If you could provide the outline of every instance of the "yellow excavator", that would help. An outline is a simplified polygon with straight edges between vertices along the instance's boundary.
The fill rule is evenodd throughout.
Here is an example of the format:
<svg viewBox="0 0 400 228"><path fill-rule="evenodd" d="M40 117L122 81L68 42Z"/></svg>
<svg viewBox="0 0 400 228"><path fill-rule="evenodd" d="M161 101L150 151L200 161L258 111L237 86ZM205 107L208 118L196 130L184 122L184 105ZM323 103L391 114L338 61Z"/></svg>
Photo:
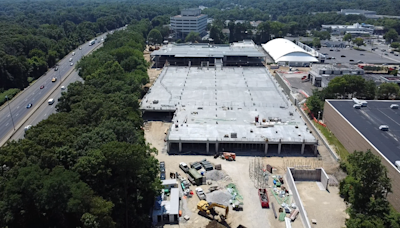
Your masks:
<svg viewBox="0 0 400 228"><path fill-rule="evenodd" d="M218 213L215 212L214 207L219 207L225 209L225 215L219 215L222 221L226 220L229 212L229 206L221 205L222 204L213 203L209 204L207 201L203 200L202 200L197 204L197 208L199 209L199 214L210 219L214 220L214 216L218 214Z"/></svg>

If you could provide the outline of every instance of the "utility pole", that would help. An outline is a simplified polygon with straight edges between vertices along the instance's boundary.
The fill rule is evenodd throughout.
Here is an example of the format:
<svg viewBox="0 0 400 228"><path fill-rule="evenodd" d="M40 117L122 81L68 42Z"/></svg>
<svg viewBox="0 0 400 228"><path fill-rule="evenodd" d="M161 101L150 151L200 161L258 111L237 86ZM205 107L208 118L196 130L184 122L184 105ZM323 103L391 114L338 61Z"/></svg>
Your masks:
<svg viewBox="0 0 400 228"><path fill-rule="evenodd" d="M7 94L5 97L7 100L8 105L10 113L10 116L12 121L14 132L15 130L15 125L13 119L11 110L9 100Z"/></svg>

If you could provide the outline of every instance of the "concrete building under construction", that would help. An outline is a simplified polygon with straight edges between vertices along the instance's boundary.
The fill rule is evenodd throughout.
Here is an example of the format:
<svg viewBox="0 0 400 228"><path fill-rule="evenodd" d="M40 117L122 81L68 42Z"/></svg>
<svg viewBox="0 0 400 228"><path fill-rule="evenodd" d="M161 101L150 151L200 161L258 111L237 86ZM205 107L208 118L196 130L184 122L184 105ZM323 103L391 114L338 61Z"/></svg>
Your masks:
<svg viewBox="0 0 400 228"><path fill-rule="evenodd" d="M141 101L140 107L143 112L161 115L170 115L172 120L173 124L166 134L167 149L168 153L207 153L212 154L216 152L227 151L273 155L291 155L295 153L314 156L317 152L317 141L307 127L304 121L285 95L265 66L258 66L258 63L251 66L227 66L223 63L212 65L208 62L214 62L226 53L223 48L220 53L214 51L216 56L210 57L206 64L194 66L189 63L195 59L194 55L189 55L190 60L185 60L185 55L180 55L182 66L172 66L167 63L159 77ZM253 43L246 47L240 58L257 58L262 61L264 55L257 46ZM171 46L169 52L175 52ZM190 44L185 49L191 49Z"/></svg>

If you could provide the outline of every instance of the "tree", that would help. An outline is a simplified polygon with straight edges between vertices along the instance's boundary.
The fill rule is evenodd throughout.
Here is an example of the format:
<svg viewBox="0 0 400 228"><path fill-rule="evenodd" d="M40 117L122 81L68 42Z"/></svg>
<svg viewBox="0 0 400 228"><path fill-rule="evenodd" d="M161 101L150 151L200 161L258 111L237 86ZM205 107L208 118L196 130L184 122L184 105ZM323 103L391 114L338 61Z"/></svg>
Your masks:
<svg viewBox="0 0 400 228"><path fill-rule="evenodd" d="M399 85L396 83L384 83L378 86L377 95L378 99L383 100L393 99L397 99L400 89Z"/></svg>
<svg viewBox="0 0 400 228"><path fill-rule="evenodd" d="M312 45L313 43L313 47L318 48L322 47L321 46L321 42L319 38L315 37L313 40Z"/></svg>
<svg viewBox="0 0 400 228"><path fill-rule="evenodd" d="M308 98L307 99L306 104L310 111L314 116L318 116L318 112L322 111L323 109L324 102L320 100L317 96L313 95Z"/></svg>
<svg viewBox="0 0 400 228"><path fill-rule="evenodd" d="M149 44L162 44L163 40L163 38L159 30L155 29L153 29L149 32L148 37Z"/></svg>
<svg viewBox="0 0 400 228"><path fill-rule="evenodd" d="M398 41L399 36L398 35L397 31L394 29L390 29L389 31L385 33L384 37L386 41L386 42L391 43L397 41Z"/></svg>
<svg viewBox="0 0 400 228"><path fill-rule="evenodd" d="M200 35L198 34L200 33L195 32L191 32L186 36L185 41L186 42L190 42L195 43L200 41L201 39Z"/></svg>
<svg viewBox="0 0 400 228"><path fill-rule="evenodd" d="M346 33L343 38L344 41L351 41L352 37L351 34L347 33Z"/></svg>
<svg viewBox="0 0 400 228"><path fill-rule="evenodd" d="M392 42L390 46L395 49L396 49L400 48L400 43L398 42Z"/></svg>
<svg viewBox="0 0 400 228"><path fill-rule="evenodd" d="M223 33L222 32L222 28L218 26L214 25L212 25L210 31L210 38L212 38L213 39L215 44L221 44L225 43L225 39L226 39Z"/></svg>
<svg viewBox="0 0 400 228"><path fill-rule="evenodd" d="M363 39L358 37L358 38L353 39L353 41L352 42L359 47L360 46L365 45L364 42L364 40Z"/></svg>
<svg viewBox="0 0 400 228"><path fill-rule="evenodd" d="M391 192L391 186L390 179L387 175L387 170L385 166L381 164L381 159L369 150L367 152L355 151L348 156L346 168L348 175L345 179L340 182L340 193L351 206L347 209L351 219L346 221L346 225L350 225L350 227L358 227L360 226L354 224L371 224L371 225L361 227L371 227L372 224L376 225L381 224L379 227L388 220L386 216L391 214L389 203L386 198L387 194ZM375 218L382 218L383 222L373 219ZM368 222L361 220L364 218L368 218Z"/></svg>

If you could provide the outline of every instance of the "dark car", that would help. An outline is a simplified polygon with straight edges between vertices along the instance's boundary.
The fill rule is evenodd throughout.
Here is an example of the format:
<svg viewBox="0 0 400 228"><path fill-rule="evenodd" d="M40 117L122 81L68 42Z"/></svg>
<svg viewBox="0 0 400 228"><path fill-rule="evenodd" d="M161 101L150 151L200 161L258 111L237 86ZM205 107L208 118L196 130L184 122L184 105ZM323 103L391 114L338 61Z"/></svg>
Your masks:
<svg viewBox="0 0 400 228"><path fill-rule="evenodd" d="M355 60L351 59L348 61L352 62Z"/></svg>
<svg viewBox="0 0 400 228"><path fill-rule="evenodd" d="M160 175L160 179L163 180L167 179L166 178L165 172L162 172Z"/></svg>
<svg viewBox="0 0 400 228"><path fill-rule="evenodd" d="M25 107L28 109L32 107L32 103L30 103Z"/></svg>
<svg viewBox="0 0 400 228"><path fill-rule="evenodd" d="M54 69L56 72L58 70L58 66L57 65Z"/></svg>
<svg viewBox="0 0 400 228"><path fill-rule="evenodd" d="M330 49L330 51L333 51L333 49Z"/></svg>
<svg viewBox="0 0 400 228"><path fill-rule="evenodd" d="M42 85L41 84L40 89L42 89L46 86Z"/></svg>
<svg viewBox="0 0 400 228"><path fill-rule="evenodd" d="M341 57L347 57L345 55L341 55Z"/></svg>

